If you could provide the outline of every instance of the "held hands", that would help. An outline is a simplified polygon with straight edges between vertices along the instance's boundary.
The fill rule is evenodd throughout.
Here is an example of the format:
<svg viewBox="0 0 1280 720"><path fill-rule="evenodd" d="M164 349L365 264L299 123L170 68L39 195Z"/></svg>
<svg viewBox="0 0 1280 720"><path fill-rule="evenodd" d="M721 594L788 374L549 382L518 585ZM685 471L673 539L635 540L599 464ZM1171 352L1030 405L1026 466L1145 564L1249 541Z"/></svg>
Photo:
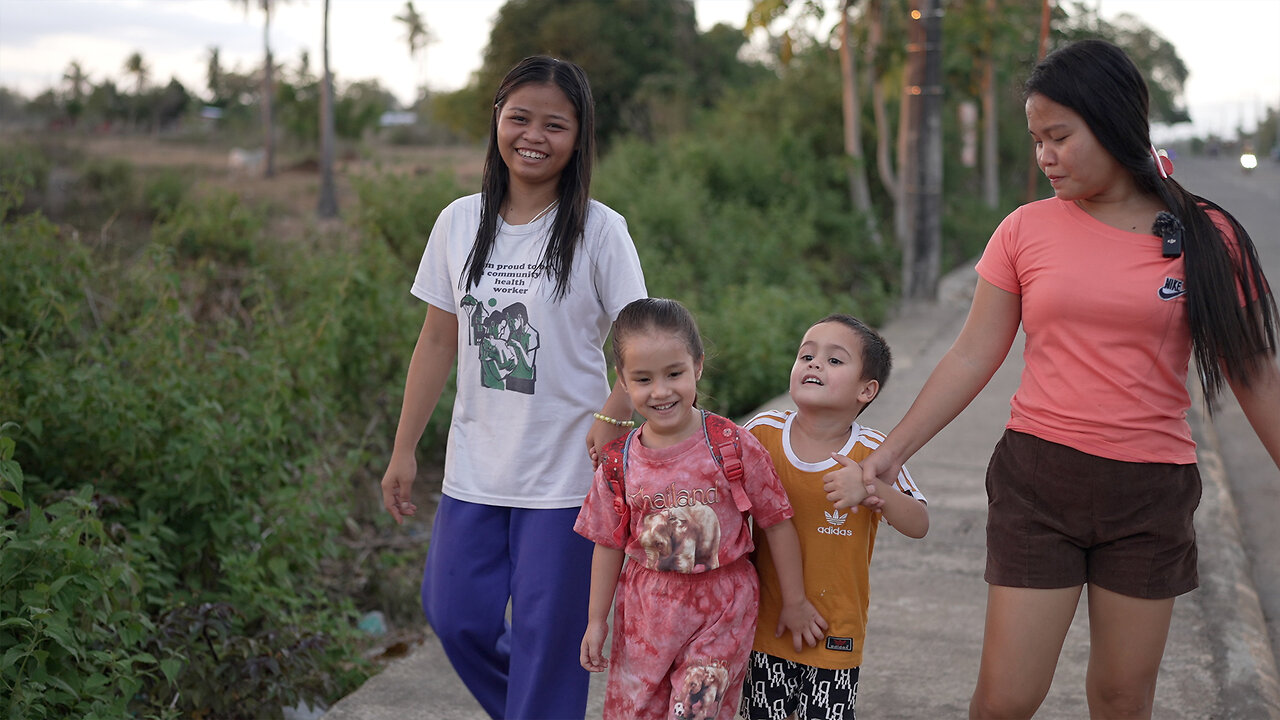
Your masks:
<svg viewBox="0 0 1280 720"><path fill-rule="evenodd" d="M800 602L783 605L774 637L781 637L786 629L791 631L795 652L801 652L803 648L802 643L814 648L825 635L825 631L829 626L827 622L806 597Z"/></svg>
<svg viewBox="0 0 1280 720"><path fill-rule="evenodd" d="M874 483L867 485L864 481L865 474L863 467L849 457L834 452L831 457L842 466L824 476L824 487L828 500L832 502L837 509L851 509L856 514L859 505L865 505L874 510L880 510L883 506L883 500L878 496Z"/></svg>
<svg viewBox="0 0 1280 720"><path fill-rule="evenodd" d="M587 435L586 442L589 457L591 460L593 469L598 468L604 447L629 430L626 428L597 419L593 423Z"/></svg>
<svg viewBox="0 0 1280 720"><path fill-rule="evenodd" d="M416 505L411 502L411 490L416 474L416 460L411 452L400 455L394 453L381 483L381 487L384 506L398 525L403 523L403 517L416 515Z"/></svg>
<svg viewBox="0 0 1280 720"><path fill-rule="evenodd" d="M609 660L603 653L603 646L609 631L607 622L601 621L599 622L589 622L581 644L580 655L581 666L589 672L603 672L609 668Z"/></svg>

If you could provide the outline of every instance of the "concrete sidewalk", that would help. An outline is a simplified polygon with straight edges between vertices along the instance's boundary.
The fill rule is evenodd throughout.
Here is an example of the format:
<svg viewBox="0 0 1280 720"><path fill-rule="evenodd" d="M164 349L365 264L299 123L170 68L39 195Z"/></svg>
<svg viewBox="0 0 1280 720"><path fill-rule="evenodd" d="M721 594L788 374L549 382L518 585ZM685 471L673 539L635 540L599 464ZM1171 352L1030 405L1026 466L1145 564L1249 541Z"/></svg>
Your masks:
<svg viewBox="0 0 1280 720"><path fill-rule="evenodd" d="M1008 418L1008 405L1022 367L1020 339L1003 367L973 403L907 464L930 502L931 527L926 539L912 540L893 532L879 533L871 573L871 603L867 650L860 680L858 707L859 717L917 719L964 718L979 664L986 600L984 571L986 502L984 483L986 461ZM1192 420L1200 452L1204 489L1196 520L1199 543L1201 588L1177 600L1157 690L1154 718L1195 720L1237 718L1280 720L1280 681L1256 592L1251 583L1236 514L1213 430L1198 412ZM457 679L432 634L407 658L397 661L324 714L324 720L482 720L486 717ZM899 420L964 323L976 274L968 267L945 278L938 302L903 310L881 330L894 352L895 368L885 392L859 421L886 432ZM1036 718L1067 720L1088 717L1083 685L1089 650L1086 604L1083 600L1062 652L1052 688ZM600 718L604 676L594 676L587 717ZM783 395L774 408L790 403Z"/></svg>

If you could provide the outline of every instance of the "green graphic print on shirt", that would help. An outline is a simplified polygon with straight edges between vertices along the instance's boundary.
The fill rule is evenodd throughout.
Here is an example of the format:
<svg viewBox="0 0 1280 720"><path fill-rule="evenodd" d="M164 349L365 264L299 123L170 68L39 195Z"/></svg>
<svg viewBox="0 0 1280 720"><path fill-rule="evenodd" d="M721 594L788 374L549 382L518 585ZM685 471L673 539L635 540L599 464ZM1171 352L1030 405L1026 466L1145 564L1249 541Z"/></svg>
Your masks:
<svg viewBox="0 0 1280 720"><path fill-rule="evenodd" d="M483 303L468 293L460 303L469 316L469 345L477 347L481 368L481 383L483 387L500 390L507 390L534 395L536 375L536 352L539 346L539 332L529 324L527 308L522 302L514 302L501 309L495 309L498 300L492 298ZM492 309L486 311L485 305Z"/></svg>

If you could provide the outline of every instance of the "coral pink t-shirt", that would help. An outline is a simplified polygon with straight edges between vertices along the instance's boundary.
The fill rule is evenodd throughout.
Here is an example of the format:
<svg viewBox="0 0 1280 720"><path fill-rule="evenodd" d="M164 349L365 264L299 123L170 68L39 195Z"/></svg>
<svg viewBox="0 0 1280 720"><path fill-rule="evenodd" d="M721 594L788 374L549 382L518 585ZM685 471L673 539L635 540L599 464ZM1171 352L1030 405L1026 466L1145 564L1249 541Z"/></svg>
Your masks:
<svg viewBox="0 0 1280 720"><path fill-rule="evenodd" d="M1186 417L1191 402L1186 384L1192 346L1187 314L1184 260L1162 257L1161 239L1149 233L1127 232L1103 224L1072 203L1052 198L1022 206L998 226L976 268L981 276L998 288L1021 295L1022 325L1026 335L1025 364L1019 387L1011 401L1011 417L1006 427L1099 456L1125 461L1187 464L1196 462L1195 446Z"/></svg>

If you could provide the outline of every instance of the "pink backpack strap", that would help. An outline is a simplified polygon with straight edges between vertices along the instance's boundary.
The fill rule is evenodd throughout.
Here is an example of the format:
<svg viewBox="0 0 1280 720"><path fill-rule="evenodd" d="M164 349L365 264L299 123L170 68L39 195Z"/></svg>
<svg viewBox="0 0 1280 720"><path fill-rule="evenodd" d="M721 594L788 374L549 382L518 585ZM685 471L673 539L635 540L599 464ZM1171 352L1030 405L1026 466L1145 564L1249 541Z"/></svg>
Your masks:
<svg viewBox="0 0 1280 720"><path fill-rule="evenodd" d="M741 458L740 439L740 428L727 418L702 410L706 438L713 456L729 482L729 486L736 508L741 512L747 512L752 506L743 486L744 466Z"/></svg>
<svg viewBox="0 0 1280 720"><path fill-rule="evenodd" d="M605 478L614 492L613 508L619 517L619 521L613 533L613 539L619 546L623 545L629 527L630 509L626 500L624 480L627 451L635 431L633 430L627 434L616 439L605 446L602 461Z"/></svg>

